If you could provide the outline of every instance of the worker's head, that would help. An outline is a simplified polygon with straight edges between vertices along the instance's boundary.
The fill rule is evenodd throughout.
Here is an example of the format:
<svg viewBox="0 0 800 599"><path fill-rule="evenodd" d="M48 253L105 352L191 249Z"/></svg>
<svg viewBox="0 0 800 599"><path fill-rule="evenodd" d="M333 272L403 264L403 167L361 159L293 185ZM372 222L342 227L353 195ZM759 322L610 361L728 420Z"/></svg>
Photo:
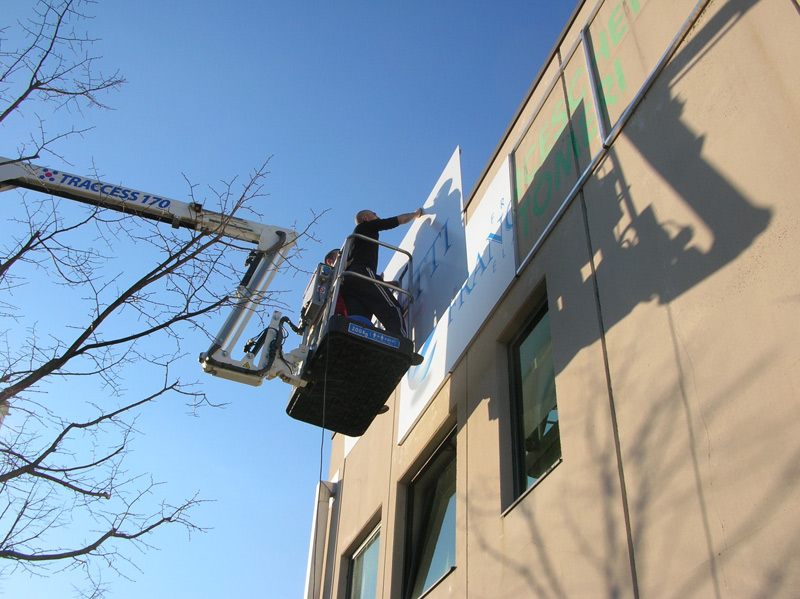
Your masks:
<svg viewBox="0 0 800 599"><path fill-rule="evenodd" d="M365 222L378 219L378 216L373 211L369 210L361 210L356 214L355 218L355 222L357 225Z"/></svg>
<svg viewBox="0 0 800 599"><path fill-rule="evenodd" d="M340 253L340 249L334 249L326 254L325 259L325 263L329 266L334 266L338 258Z"/></svg>

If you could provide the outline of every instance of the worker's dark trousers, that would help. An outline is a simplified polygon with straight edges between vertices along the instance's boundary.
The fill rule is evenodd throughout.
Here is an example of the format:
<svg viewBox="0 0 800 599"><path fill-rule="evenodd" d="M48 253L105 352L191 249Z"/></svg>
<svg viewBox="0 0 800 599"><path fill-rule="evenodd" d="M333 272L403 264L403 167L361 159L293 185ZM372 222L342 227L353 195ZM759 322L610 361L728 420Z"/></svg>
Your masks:
<svg viewBox="0 0 800 599"><path fill-rule="evenodd" d="M370 319L375 315L387 331L407 337L406 328L400 304L388 288L370 282L353 276L346 276L343 283L341 292L344 298L348 316L360 316ZM348 270L379 280L371 268L354 265Z"/></svg>

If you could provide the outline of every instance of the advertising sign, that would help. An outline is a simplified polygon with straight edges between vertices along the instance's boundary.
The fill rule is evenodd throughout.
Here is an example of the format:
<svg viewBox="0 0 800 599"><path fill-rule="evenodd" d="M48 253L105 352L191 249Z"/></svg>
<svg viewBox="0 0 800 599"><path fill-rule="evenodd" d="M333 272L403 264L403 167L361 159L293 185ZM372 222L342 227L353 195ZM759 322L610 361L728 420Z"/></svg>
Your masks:
<svg viewBox="0 0 800 599"><path fill-rule="evenodd" d="M428 337L447 309L452 298L466 277L468 271L463 220L463 200L460 161L460 149L456 148L443 172L422 207L425 215L412 223L399 247L412 254L413 269L410 288L413 298L413 317L411 325L417 347ZM386 280L396 279L407 261L403 254L395 254L385 270Z"/></svg>
<svg viewBox="0 0 800 599"><path fill-rule="evenodd" d="M437 389L487 317L515 275L515 265L512 215L510 170L507 159L481 199L477 199L479 205L461 235L456 235L452 227L448 229L450 245L454 247L456 238L461 239L469 268L455 288L439 289L440 293L449 291L446 307L440 312L441 307L437 303L433 326L424 340L418 335L415 340L417 351L425 358L422 364L411 368L401 383L399 410L398 442L402 441Z"/></svg>

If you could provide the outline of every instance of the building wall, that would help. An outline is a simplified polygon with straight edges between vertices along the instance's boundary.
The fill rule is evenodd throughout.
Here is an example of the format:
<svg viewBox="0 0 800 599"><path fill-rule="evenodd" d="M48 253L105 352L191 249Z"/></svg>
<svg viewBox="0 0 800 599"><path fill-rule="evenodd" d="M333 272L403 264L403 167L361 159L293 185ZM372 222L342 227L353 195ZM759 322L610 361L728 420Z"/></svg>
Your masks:
<svg viewBox="0 0 800 599"><path fill-rule="evenodd" d="M456 568L426 596L431 598L606 597L795 597L800 584L800 438L798 431L800 375L800 275L797 268L800 245L800 168L800 10L793 0L711 0L559 220L531 256L403 443L397 444L397 394L389 400L390 407L356 443L334 435L330 474L339 484L328 551L327 596L345 598L348 557L378 522L381 526L378 596L402 597L407 484L453 428L457 438L457 501ZM541 297L549 304L563 461L519 499L514 495L511 450L511 401L507 345ZM604 23L610 47L593 49L608 66L601 85L618 100L607 105L609 126L617 121L696 3L683 0L607 0L594 21ZM469 199L467 218L473 214L485 190L542 102L538 120L549 107L543 93L596 4L581 4L550 61L540 73ZM583 158L603 150L592 137ZM579 75L566 69L565 80L577 81ZM522 214L515 221L519 239Z"/></svg>

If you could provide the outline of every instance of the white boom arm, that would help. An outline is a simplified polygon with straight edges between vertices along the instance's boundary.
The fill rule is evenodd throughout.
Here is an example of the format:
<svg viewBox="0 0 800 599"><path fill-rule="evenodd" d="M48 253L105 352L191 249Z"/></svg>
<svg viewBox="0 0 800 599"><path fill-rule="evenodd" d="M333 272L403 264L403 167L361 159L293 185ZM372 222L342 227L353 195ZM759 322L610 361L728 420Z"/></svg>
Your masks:
<svg viewBox="0 0 800 599"><path fill-rule="evenodd" d="M286 233L286 242L291 246L297 236L292 231L205 210L200 204L183 202L133 189L121 184L112 184L62 171L0 157L0 191L20 187L139 216L171 224L175 228L188 228L194 230L211 232L235 239L254 243L263 251L273 246L278 240L278 232Z"/></svg>
<svg viewBox="0 0 800 599"><path fill-rule="evenodd" d="M0 192L19 187L167 223L176 228L187 228L256 244L248 259L249 268L236 291L233 309L208 351L199 355L204 371L216 376L259 386L263 379L279 378L295 386L304 384L292 371L306 353L304 345L285 356L275 344L282 341L281 327L285 321L278 312L274 313L270 326L256 344L249 343L243 359L233 359L233 350L269 285L296 241L298 235L292 230L268 225L206 210L200 204L183 202L137 190L121 184L108 183L58 170L0 157Z"/></svg>

